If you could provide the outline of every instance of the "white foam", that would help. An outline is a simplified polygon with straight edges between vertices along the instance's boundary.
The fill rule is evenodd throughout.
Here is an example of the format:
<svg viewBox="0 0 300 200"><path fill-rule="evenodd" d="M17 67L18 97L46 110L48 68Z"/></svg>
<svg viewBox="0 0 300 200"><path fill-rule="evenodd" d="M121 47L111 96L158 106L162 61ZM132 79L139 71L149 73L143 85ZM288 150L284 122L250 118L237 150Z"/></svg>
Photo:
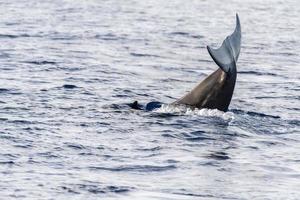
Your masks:
<svg viewBox="0 0 300 200"><path fill-rule="evenodd" d="M153 112L162 113L171 113L183 115L187 115L194 116L194 115L201 116L215 117L219 117L225 120L233 120L234 118L234 113L230 112L225 112L215 109L210 109L202 108L204 109L193 108L193 109L184 105L176 105L164 104L159 108L154 110Z"/></svg>

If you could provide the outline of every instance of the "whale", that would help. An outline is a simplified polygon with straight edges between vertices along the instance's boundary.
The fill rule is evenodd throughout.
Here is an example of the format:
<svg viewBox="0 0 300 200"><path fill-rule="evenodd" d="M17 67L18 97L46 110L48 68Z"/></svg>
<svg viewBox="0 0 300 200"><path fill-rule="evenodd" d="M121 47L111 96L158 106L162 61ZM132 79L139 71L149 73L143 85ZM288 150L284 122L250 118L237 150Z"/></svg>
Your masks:
<svg viewBox="0 0 300 200"><path fill-rule="evenodd" d="M207 45L207 49L214 62L220 67L216 71L211 74L201 82L188 93L186 95L171 104L184 104L189 106L198 108L217 109L226 112L230 104L234 90L235 85L237 76L237 68L236 64L240 53L241 39L241 27L239 17L236 13L236 26L234 32L230 35L226 37L222 44L218 49L214 49Z"/></svg>
<svg viewBox="0 0 300 200"><path fill-rule="evenodd" d="M230 35L226 37L222 44L219 48L215 49L210 46L206 46L209 54L218 67L218 69L212 73L197 85L193 89L183 96L169 105L179 105L184 105L193 108L204 109L202 108L213 109L217 109L224 112L228 111L229 106L232 98L236 82L237 76L237 61L240 53L241 45L241 27L239 17L236 13L236 24L234 32ZM162 103L160 102L151 102L146 105L145 109L150 111L155 109L161 107ZM135 109L141 109L145 108L136 101L129 106Z"/></svg>

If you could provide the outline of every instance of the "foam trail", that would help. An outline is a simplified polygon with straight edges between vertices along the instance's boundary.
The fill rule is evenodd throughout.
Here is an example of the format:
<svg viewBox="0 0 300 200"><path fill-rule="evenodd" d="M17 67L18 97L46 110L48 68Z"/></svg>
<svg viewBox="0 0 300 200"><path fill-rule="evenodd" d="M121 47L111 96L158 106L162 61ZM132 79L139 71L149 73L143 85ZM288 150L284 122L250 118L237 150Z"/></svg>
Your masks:
<svg viewBox="0 0 300 200"><path fill-rule="evenodd" d="M228 120L233 120L234 118L234 113L230 112L226 112L220 111L216 109L208 109L204 108L204 109L193 108L183 105L176 105L164 104L159 108L154 110L153 112L162 113L172 113L176 114L193 116L195 115L199 116L216 117L223 118L221 119Z"/></svg>

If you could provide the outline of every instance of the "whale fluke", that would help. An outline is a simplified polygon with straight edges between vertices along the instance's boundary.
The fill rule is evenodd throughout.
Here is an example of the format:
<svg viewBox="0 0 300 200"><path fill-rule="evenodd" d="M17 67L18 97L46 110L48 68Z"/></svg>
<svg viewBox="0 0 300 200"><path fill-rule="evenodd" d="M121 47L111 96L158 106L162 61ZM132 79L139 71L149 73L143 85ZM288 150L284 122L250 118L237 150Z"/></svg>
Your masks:
<svg viewBox="0 0 300 200"><path fill-rule="evenodd" d="M198 108L202 108L217 109L223 111L227 111L232 97L235 85L237 72L236 65L239 56L241 43L241 28L239 18L236 14L236 26L235 30L231 35L226 37L219 49L214 49L208 46L207 49L212 58L215 62L220 68L210 75L204 80L201 82L187 94L181 98L171 104L183 104L194 107Z"/></svg>
<svg viewBox="0 0 300 200"><path fill-rule="evenodd" d="M223 42L220 48L216 49L214 49L209 46L207 46L208 51L212 58L215 62L224 72L229 73L230 69L234 68L238 59L240 51L241 41L241 30L240 21L237 13L236 15L236 26L235 30L231 35L226 37L226 38Z"/></svg>
<svg viewBox="0 0 300 200"><path fill-rule="evenodd" d="M234 32L230 35L226 37L219 49L214 49L209 46L206 47L208 51L214 61L219 67L218 69L207 77L189 92L181 98L170 104L172 105L183 104L193 108L200 108L217 109L225 112L227 111L231 101L236 81L237 72L236 65L240 53L241 43L241 27L239 18L237 13L236 16L236 26ZM150 111L157 108L161 107L162 103L158 102L151 102L146 105L145 109ZM128 106L134 109L142 109L142 106L136 101Z"/></svg>

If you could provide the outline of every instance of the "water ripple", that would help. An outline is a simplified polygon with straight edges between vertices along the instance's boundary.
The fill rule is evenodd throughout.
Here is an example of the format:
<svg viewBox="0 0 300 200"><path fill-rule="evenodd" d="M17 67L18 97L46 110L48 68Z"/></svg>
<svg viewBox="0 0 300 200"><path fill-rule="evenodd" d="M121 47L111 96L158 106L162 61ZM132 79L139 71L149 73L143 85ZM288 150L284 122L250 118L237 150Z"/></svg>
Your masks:
<svg viewBox="0 0 300 200"><path fill-rule="evenodd" d="M145 173L160 172L176 169L176 166L174 165L161 166L145 165L130 165L128 166L121 166L112 168L104 167L99 167L93 166L95 167L89 167L89 169L94 170L101 170L117 172L121 172L125 171L132 172L141 172Z"/></svg>
<svg viewBox="0 0 300 200"><path fill-rule="evenodd" d="M1 45L0 50L0 172L1 176L0 189L1 199L147 199L155 200L181 199L299 199L299 176L300 110L299 106L300 94L299 51L300 47L299 20L300 7L297 1L226 1L186 1L182 0L166 1L118 1L114 0L98 1L40 1L28 0L20 1L1 1L0 34ZM234 30L236 12L240 13L243 35L241 51L237 65L238 75L234 93L228 112L168 105L190 90L200 81L218 68L207 52L206 45L218 47L224 38ZM162 108L153 111L133 110L128 104L138 100L143 105L154 101L165 102Z"/></svg>

